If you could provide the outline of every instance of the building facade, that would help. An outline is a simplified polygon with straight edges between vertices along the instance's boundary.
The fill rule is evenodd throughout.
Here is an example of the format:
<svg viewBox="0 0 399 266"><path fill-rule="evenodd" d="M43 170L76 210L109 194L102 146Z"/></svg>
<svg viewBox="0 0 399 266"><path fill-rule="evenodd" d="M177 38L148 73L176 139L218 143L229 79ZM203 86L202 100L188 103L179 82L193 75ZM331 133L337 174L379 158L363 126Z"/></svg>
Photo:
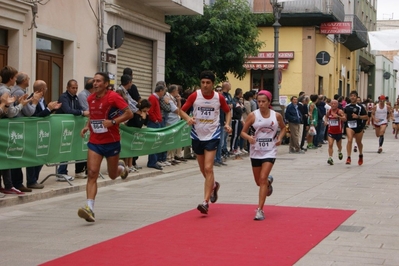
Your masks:
<svg viewBox="0 0 399 266"><path fill-rule="evenodd" d="M374 97L378 96L380 92L385 91L389 97L393 100L399 97L399 93L398 89L399 83L399 78L397 73L398 69L395 69L393 64L395 57L399 59L399 50L393 50L391 51L378 51L376 57L376 58L380 58L376 62L376 73L375 88ZM399 20L394 20L377 20L377 31L390 30L397 30L399 26ZM387 71L390 74L385 74L385 78L384 75Z"/></svg>
<svg viewBox="0 0 399 266"><path fill-rule="evenodd" d="M282 25L279 30L279 85L280 103L285 104L290 97L304 91L308 94L322 94L332 98L336 93L346 96L352 90L357 90L362 97L366 98L369 92L368 86L374 63L374 57L366 52L360 54L356 51L367 48L367 28L361 21L357 14L362 12L359 4L362 0L355 1L341 0L304 0L285 2L279 22ZM273 92L273 73L274 67L273 58L262 59L263 55L273 55L274 47L274 30L271 24L258 27L260 31L259 39L264 42L264 46L257 58L248 58L249 64L245 66L248 71L246 77L242 80L237 80L232 76L228 76L233 88L239 87L245 90L258 89L266 89ZM269 0L253 0L253 13L272 13L272 7ZM326 23L334 31L334 23L341 25L350 25L350 30L342 34L338 33L330 34L323 30L322 23ZM370 5L372 0L363 0L369 3L368 8L375 14L375 6ZM368 20L375 20L375 16L367 16ZM294 55L290 58L283 58L289 53Z"/></svg>
<svg viewBox="0 0 399 266"><path fill-rule="evenodd" d="M66 1L54 0L0 0L0 67L10 65L29 75L31 80L42 79L47 82L49 91L46 100L56 100L65 89L68 79L76 79L82 90L85 79L91 77L98 71L108 71L112 73L117 84L124 67L131 67L134 72L134 81L145 98L150 94L156 81L164 79L165 53L165 34L171 29L165 22L165 15L195 15L203 13L203 0L70 0ZM122 29L124 34L123 42L116 50L113 42L108 40L110 34L119 37L118 33L112 29L115 24Z"/></svg>
<svg viewBox="0 0 399 266"><path fill-rule="evenodd" d="M388 96L390 101L392 101L396 99L395 79L396 77L393 70L393 62L388 58L382 54L376 55L376 59L375 82L375 88L374 92L373 99L378 99L378 96L383 95Z"/></svg>

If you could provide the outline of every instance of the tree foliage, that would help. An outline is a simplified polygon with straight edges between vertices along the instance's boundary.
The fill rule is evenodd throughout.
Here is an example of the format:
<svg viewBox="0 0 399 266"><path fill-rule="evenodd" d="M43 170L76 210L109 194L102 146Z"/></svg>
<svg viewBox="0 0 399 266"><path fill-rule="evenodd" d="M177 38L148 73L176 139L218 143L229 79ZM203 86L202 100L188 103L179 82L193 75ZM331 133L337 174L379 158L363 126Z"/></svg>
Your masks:
<svg viewBox="0 0 399 266"><path fill-rule="evenodd" d="M166 64L165 71L167 84L173 83L180 84L184 87L189 87L199 84L199 75L202 70L213 70L217 77L217 81L221 81L226 80L226 74L229 72L233 73L236 78L243 78L247 72L243 66L247 57L257 55L263 43L258 40L259 31L256 24L271 20L268 16L254 15L251 11L248 5L248 1L242 0L217 0L212 6L204 5L204 14L195 16L167 16L166 21L171 27L171 32L166 35Z"/></svg>

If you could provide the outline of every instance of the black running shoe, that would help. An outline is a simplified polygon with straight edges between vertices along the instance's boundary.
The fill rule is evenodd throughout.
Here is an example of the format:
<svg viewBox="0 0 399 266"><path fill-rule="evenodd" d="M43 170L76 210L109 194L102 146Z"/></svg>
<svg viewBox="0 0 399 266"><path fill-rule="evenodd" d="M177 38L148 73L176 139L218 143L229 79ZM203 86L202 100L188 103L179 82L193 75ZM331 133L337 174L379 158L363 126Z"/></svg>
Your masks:
<svg viewBox="0 0 399 266"><path fill-rule="evenodd" d="M273 178L270 174L268 177L268 179L269 183L267 196L270 196L273 192L273 188L272 184L274 179Z"/></svg>
<svg viewBox="0 0 399 266"><path fill-rule="evenodd" d="M197 210L198 210L203 214L208 214L209 205L207 204L202 203L197 206Z"/></svg>
<svg viewBox="0 0 399 266"><path fill-rule="evenodd" d="M212 192L210 199L211 203L215 203L218 199L218 191L220 187L220 184L217 182L215 182L216 185Z"/></svg>

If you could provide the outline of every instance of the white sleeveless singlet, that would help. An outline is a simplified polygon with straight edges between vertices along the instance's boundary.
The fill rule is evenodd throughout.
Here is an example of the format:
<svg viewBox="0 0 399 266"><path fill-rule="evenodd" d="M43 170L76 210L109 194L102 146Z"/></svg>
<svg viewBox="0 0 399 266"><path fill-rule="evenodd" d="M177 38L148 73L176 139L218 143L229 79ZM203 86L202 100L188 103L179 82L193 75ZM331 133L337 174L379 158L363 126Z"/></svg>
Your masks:
<svg viewBox="0 0 399 266"><path fill-rule="evenodd" d="M394 123L397 123L395 124L399 123L399 110L395 110L395 108L393 112L394 114Z"/></svg>
<svg viewBox="0 0 399 266"><path fill-rule="evenodd" d="M191 134L191 138L196 140L205 141L216 139L220 139L221 128L220 123L220 111L221 106L220 104L219 93L214 93L214 96L209 100L204 98L200 90L196 90L197 96L193 104L193 116L195 119L195 123L192 127Z"/></svg>
<svg viewBox="0 0 399 266"><path fill-rule="evenodd" d="M377 123L375 123L375 125L379 125L386 124L388 123L387 116L387 109L388 111L386 104L381 110L379 105L377 105L376 107L375 116L376 121L377 119Z"/></svg>
<svg viewBox="0 0 399 266"><path fill-rule="evenodd" d="M255 136L254 134L256 140L255 144L250 144L250 158L257 159L276 158L277 154L277 147L275 143L276 141L275 137L277 133L278 127L278 123L275 111L270 110L270 114L269 118L264 118L261 114L259 109L254 111L255 121L252 126L255 131Z"/></svg>

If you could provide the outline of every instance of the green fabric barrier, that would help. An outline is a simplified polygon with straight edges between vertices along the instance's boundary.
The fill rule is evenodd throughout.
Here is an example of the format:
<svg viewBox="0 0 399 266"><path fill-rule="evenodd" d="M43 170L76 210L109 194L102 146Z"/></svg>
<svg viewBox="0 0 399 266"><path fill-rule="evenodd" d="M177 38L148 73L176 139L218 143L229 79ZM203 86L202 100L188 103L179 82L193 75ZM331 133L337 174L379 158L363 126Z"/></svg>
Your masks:
<svg viewBox="0 0 399 266"><path fill-rule="evenodd" d="M26 117L7 119L0 119L0 169L9 169L55 163L66 161L83 160L87 159L87 144L89 137L88 133L83 139L79 133L86 123L87 118L63 114L61 115L52 115L44 118ZM157 153L191 145L190 133L191 127L184 121L180 121L174 125L159 129L145 128L136 128L120 125L121 139L122 148L120 157L124 158Z"/></svg>

